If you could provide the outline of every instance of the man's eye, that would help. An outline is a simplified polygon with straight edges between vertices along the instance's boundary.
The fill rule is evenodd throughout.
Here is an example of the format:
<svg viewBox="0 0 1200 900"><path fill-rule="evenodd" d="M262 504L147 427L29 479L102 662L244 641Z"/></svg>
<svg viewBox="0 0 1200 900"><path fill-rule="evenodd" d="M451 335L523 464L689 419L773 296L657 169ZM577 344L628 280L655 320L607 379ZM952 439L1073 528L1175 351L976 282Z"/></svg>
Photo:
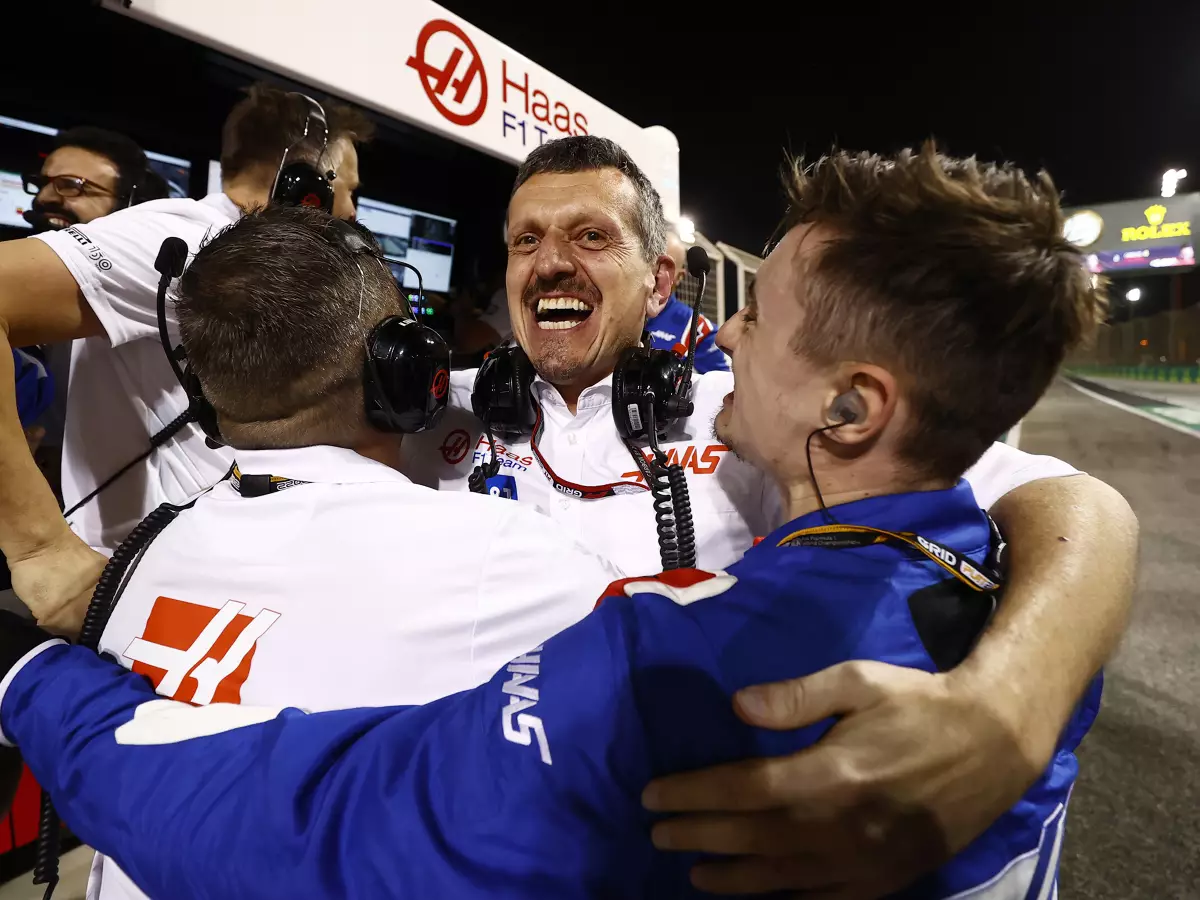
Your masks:
<svg viewBox="0 0 1200 900"><path fill-rule="evenodd" d="M522 234L514 242L514 246L525 246L527 247L536 244L536 237L531 234Z"/></svg>
<svg viewBox="0 0 1200 900"><path fill-rule="evenodd" d="M603 242L605 238L604 234L594 229L584 231L582 236L585 241L593 243L599 242Z"/></svg>

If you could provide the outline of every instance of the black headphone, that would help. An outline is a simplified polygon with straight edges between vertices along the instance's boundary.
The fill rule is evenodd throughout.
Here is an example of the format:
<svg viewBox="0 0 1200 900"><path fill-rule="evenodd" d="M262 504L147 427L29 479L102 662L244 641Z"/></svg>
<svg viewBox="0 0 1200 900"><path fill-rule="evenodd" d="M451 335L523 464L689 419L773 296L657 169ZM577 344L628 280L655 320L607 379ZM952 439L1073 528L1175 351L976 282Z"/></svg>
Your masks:
<svg viewBox="0 0 1200 900"><path fill-rule="evenodd" d="M419 433L435 426L447 406L449 390L450 352L445 340L432 329L405 315L387 316L372 329L365 340L365 358L362 378L366 417L371 426L386 433ZM171 237L163 241L155 266L161 275L158 296L158 320L160 339L172 368L188 398L190 416L202 429L211 448L223 445L216 409L205 398L199 379L189 368L183 346L172 348L166 330L165 295L171 279L181 276L189 249L182 239ZM385 264L377 248L349 222L331 218L332 237L326 238L356 255L370 255ZM399 262L417 274L419 296L423 299L423 286L419 269Z"/></svg>
<svg viewBox="0 0 1200 900"><path fill-rule="evenodd" d="M694 245L687 253L688 273L700 280L697 294L692 306L691 337L686 359L682 360L671 350L650 348L648 335L643 335L642 345L623 351L613 372L613 414L618 433L626 440L649 439L648 422L653 417L656 438L664 436L674 422L692 414L691 377L699 328L699 305L705 291L710 262L706 252ZM472 393L472 410L477 418L488 423L496 432L512 436L530 433L536 420L531 387L537 373L524 351L515 342L497 348L484 359L477 374Z"/></svg>
<svg viewBox="0 0 1200 900"><path fill-rule="evenodd" d="M321 171L317 166L324 157L328 146L328 126L324 109L316 100L302 93L290 93L286 96L300 98L306 105L304 129L300 137L284 151L271 192L271 201L280 205L314 207L332 213L334 196L333 183L336 176L333 170ZM309 138L310 132L320 135L320 151L317 157L317 165L300 161L288 162L289 154Z"/></svg>

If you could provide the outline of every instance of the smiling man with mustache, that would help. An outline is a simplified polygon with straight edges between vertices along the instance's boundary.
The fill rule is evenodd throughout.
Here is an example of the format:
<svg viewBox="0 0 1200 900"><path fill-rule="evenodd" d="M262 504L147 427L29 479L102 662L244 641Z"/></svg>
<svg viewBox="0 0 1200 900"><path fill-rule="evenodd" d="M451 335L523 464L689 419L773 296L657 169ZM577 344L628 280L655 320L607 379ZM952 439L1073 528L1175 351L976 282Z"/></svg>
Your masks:
<svg viewBox="0 0 1200 900"><path fill-rule="evenodd" d="M72 225L85 224L126 206L166 197L165 182L148 171L145 153L135 142L121 134L97 127L83 126L61 132L55 142L55 149L46 158L39 173L25 176L26 191L35 195L31 208L23 214L36 233L67 228Z"/></svg>
<svg viewBox="0 0 1200 900"><path fill-rule="evenodd" d="M1013 751L1047 722L1061 730L1087 684L1117 643L1128 612L1136 550L1136 521L1126 502L1111 488L1061 462L996 443L964 474L980 506L988 510L1008 539L1010 567L1005 614L986 630L968 660L974 673L971 708L983 710L996 696L1021 697L1019 722L998 730L986 721L964 724L957 700L885 668L866 682L854 666L833 667L808 677L754 689L740 709L748 721L767 728L800 728L836 710L844 717L832 734L802 753L671 776L652 784L645 801L656 810L693 813L660 825L662 846L737 856L705 867L705 885L729 893L807 886L812 873L850 868L860 882L885 883L911 864L888 854L860 853L915 806L936 825L928 837L931 857L966 844L1026 790L1045 761L1042 750ZM536 371L530 392L542 415L541 434L503 437L495 447L500 481L491 478L488 492L530 504L553 518L562 530L629 573L660 570L652 497L613 420L612 375L622 350L641 342L646 320L661 312L675 283L676 265L667 251L667 226L658 194L634 161L615 142L593 135L549 141L532 151L519 168L507 212L508 296L515 338ZM711 372L693 377L694 414L676 423L660 445L686 471L696 532L697 566L710 571L727 568L784 520L778 492L760 469L740 459L713 434L713 422L734 385L731 372ZM491 458L488 437L470 410L475 371L452 372L451 406L438 429L405 441L405 471L414 481L449 490L466 490L472 470ZM823 836L820 843L775 839L780 816ZM771 401L781 408L794 400L782 394Z"/></svg>

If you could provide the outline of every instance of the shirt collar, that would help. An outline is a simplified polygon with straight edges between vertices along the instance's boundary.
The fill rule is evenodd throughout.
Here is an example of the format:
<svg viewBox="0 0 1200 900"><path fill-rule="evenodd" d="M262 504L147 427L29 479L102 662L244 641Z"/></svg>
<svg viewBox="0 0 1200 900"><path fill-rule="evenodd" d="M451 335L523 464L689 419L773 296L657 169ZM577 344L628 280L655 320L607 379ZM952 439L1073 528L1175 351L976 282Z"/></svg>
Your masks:
<svg viewBox="0 0 1200 900"><path fill-rule="evenodd" d="M237 220L241 218L243 214L242 210L238 207L228 195L223 192L214 192L205 196L201 202L219 209L228 215L231 220Z"/></svg>
<svg viewBox="0 0 1200 900"><path fill-rule="evenodd" d="M987 545L991 535L986 516L980 508L968 482L961 478L954 487L945 490L899 493L876 496L832 507L829 512L839 524L860 525L896 532L902 531L911 532L954 546L963 552L973 551ZM798 530L829 524L829 520L823 511L817 510L784 524L765 538L754 550L776 548L781 541Z"/></svg>
<svg viewBox="0 0 1200 900"><path fill-rule="evenodd" d="M577 406L577 411L611 406L612 394L612 374L582 391ZM565 408L566 404L557 388L537 374L534 380L534 388L538 401L545 405Z"/></svg>
<svg viewBox="0 0 1200 900"><path fill-rule="evenodd" d="M398 471L345 448L323 445L299 448L256 450L237 450L236 461L239 471L244 475L270 475L303 482L337 484L390 482L411 483L410 479Z"/></svg>

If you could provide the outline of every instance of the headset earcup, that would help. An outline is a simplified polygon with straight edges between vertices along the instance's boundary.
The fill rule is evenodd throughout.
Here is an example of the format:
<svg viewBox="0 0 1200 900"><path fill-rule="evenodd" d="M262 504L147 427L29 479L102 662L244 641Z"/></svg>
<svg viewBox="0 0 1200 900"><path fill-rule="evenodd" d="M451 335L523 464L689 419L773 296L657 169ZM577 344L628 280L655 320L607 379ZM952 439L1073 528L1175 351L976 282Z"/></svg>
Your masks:
<svg viewBox="0 0 1200 900"><path fill-rule="evenodd" d="M329 179L310 164L295 161L285 166L279 174L272 197L273 202L283 205L313 207L332 213L333 205L333 186Z"/></svg>
<svg viewBox="0 0 1200 900"><path fill-rule="evenodd" d="M615 424L622 438L629 440L648 438L647 428L648 422L644 421L647 393L653 396L655 429L662 438L677 416L672 410L672 403L676 398L683 364L673 352L642 346L624 349L613 372L613 412Z"/></svg>
<svg viewBox="0 0 1200 900"><path fill-rule="evenodd" d="M392 316L379 323L372 331L368 339L363 381L365 410L369 423L378 430L391 433L418 433L433 427L441 417L447 405L449 392L450 352L445 340L431 328L398 316Z"/></svg>
<svg viewBox="0 0 1200 900"><path fill-rule="evenodd" d="M500 347L488 354L478 370L472 392L472 411L481 421L486 417L495 431L502 434L527 434L532 430L535 419L532 397L532 386L536 373L523 349L516 345Z"/></svg>

